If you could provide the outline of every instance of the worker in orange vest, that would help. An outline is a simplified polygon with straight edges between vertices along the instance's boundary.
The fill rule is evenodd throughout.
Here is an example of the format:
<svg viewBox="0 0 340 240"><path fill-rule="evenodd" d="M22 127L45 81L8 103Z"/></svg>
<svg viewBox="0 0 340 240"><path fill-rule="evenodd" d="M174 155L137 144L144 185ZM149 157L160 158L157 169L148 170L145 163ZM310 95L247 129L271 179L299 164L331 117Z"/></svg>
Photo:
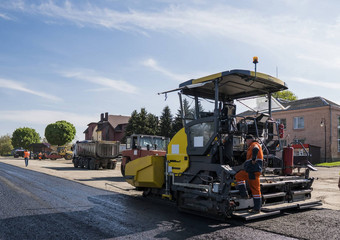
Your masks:
<svg viewBox="0 0 340 240"><path fill-rule="evenodd" d="M248 198L248 193L246 187L246 181L248 181L251 190L254 203L254 208L250 211L253 213L260 213L261 208L262 204L262 199L260 185L260 176L262 171L263 157L263 153L261 145L255 140L254 136L250 135L246 135L246 143L248 147L246 161L244 164L244 169L239 171L235 176L237 183L237 188L239 191L242 198Z"/></svg>
<svg viewBox="0 0 340 240"><path fill-rule="evenodd" d="M41 151L38 155L38 159L41 160L42 159L42 155Z"/></svg>
<svg viewBox="0 0 340 240"><path fill-rule="evenodd" d="M25 162L26 168L28 165L28 161L30 154L25 148L24 155Z"/></svg>

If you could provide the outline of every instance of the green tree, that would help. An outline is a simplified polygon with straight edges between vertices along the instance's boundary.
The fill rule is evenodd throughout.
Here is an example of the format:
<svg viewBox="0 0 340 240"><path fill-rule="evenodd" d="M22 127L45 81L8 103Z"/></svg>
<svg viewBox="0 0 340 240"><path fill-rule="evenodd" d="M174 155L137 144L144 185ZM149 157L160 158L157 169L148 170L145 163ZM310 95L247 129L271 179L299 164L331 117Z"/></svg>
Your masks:
<svg viewBox="0 0 340 240"><path fill-rule="evenodd" d="M278 99L282 99L292 101L297 100L298 98L294 93L288 90L284 90L282 91L276 92L272 94L273 97Z"/></svg>
<svg viewBox="0 0 340 240"><path fill-rule="evenodd" d="M172 138L179 130L183 128L183 121L181 112L182 112L180 107L177 112L175 117L173 119L171 129L170 138ZM186 99L183 100L183 104L184 118L187 119L193 119L195 115L195 109L194 107L190 107L189 101ZM203 112L204 110L202 105L201 102L198 102L198 104L199 112Z"/></svg>
<svg viewBox="0 0 340 240"><path fill-rule="evenodd" d="M147 116L146 123L147 127L146 132L145 134L152 135L157 135L158 133L158 128L159 122L158 117L150 113L148 113Z"/></svg>
<svg viewBox="0 0 340 240"><path fill-rule="evenodd" d="M37 133L35 129L26 127L22 127L24 128L19 128L14 131L12 135L12 144L14 148L19 148L21 147L25 149L28 149L29 145L33 143L40 143L40 137L38 133Z"/></svg>
<svg viewBox="0 0 340 240"><path fill-rule="evenodd" d="M204 109L200 101L198 103L198 108L200 113L205 111L204 110ZM193 109L193 111L194 111L194 110Z"/></svg>
<svg viewBox="0 0 340 240"><path fill-rule="evenodd" d="M145 108L141 108L141 110L139 114L137 116L135 126L135 134L147 134L148 130L149 130L147 124L147 116L148 114Z"/></svg>
<svg viewBox="0 0 340 240"><path fill-rule="evenodd" d="M126 139L126 136L131 136L133 134L136 127L136 122L138 117L138 113L137 110L134 110L131 115L130 120L129 118L128 124L125 131L125 135L124 139Z"/></svg>
<svg viewBox="0 0 340 240"><path fill-rule="evenodd" d="M58 121L54 123L48 125L45 129L45 136L48 142L53 145L57 145L59 146L64 145L71 142L74 138L76 133L76 130L73 124L63 120L62 121Z"/></svg>
<svg viewBox="0 0 340 240"><path fill-rule="evenodd" d="M190 107L189 101L186 99L184 99L183 102L183 108L184 114L184 118L189 119L193 119L195 114L195 109Z"/></svg>
<svg viewBox="0 0 340 240"><path fill-rule="evenodd" d="M172 138L179 130L183 128L183 123L181 114L181 110L179 108L178 111L173 121L172 122L171 133L170 138Z"/></svg>
<svg viewBox="0 0 340 240"><path fill-rule="evenodd" d="M8 155L12 152L11 151L13 148L11 140L11 137L9 135L5 135L0 137L0 155Z"/></svg>
<svg viewBox="0 0 340 240"><path fill-rule="evenodd" d="M159 135L167 137L170 137L172 133L172 117L170 109L167 105L163 110L162 114L160 118Z"/></svg>
<svg viewBox="0 0 340 240"><path fill-rule="evenodd" d="M158 128L158 117L152 114L147 112L145 108L141 108L141 110L139 114L136 109L133 111L129 120L128 123L125 133L125 137L134 134L142 134L153 135L157 134Z"/></svg>

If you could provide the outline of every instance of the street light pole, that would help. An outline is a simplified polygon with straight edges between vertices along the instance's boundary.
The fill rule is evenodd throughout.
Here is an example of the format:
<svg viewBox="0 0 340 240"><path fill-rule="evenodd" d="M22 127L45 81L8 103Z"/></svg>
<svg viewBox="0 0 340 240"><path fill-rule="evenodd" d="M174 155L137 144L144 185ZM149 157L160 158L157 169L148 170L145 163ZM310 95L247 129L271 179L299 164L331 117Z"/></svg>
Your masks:
<svg viewBox="0 0 340 240"><path fill-rule="evenodd" d="M320 126L323 127L324 127L325 136L324 147L324 159L325 159L324 161L326 162L326 145L327 147L326 142L327 138L326 137L326 123L325 118L322 118Z"/></svg>

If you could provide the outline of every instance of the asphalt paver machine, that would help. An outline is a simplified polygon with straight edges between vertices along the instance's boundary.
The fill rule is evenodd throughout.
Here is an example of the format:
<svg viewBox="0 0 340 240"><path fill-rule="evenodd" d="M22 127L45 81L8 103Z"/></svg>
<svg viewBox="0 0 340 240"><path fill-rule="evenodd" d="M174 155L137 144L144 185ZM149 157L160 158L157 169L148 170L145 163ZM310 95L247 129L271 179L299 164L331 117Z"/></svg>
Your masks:
<svg viewBox="0 0 340 240"><path fill-rule="evenodd" d="M321 201L315 201L311 199L313 179L309 175L310 170L317 170L309 164L294 166L292 150L282 147L282 129L278 123L271 118L272 104L272 93L287 89L286 84L279 79L259 72L243 70L226 71L181 83L178 88L162 93L178 92L181 105L183 107L183 97L190 97L195 105L195 112L189 120L183 113L183 122L184 126L171 140L168 146L166 156L148 156L137 159L126 164L125 175L126 181L138 189L143 191L145 195L152 195L176 201L178 209L182 211L217 218L227 218L231 216L236 216L248 220L278 214L287 209L302 209L321 205ZM262 210L260 214L253 214L246 211L253 207L253 199L243 199L236 188L235 175L242 168L245 161L246 149L244 142L245 134L253 134L261 144L264 152L264 168L261 176ZM268 105L267 111L250 116L236 116L236 101L255 96L265 97ZM202 111L200 105L204 101L211 102L213 110L207 113Z"/></svg>

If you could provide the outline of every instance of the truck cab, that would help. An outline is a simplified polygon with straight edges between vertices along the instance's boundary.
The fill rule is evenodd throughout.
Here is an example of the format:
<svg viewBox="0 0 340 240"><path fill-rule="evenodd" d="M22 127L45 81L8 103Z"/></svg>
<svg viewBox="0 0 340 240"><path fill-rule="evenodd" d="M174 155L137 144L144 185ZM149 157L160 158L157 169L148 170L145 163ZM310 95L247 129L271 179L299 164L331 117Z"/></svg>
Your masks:
<svg viewBox="0 0 340 240"><path fill-rule="evenodd" d="M168 143L169 143L170 139L166 137L162 136L148 135L135 134L128 137L126 141L126 150L122 151L122 155L121 170L122 175L125 176L125 165L129 162L141 157L153 155L160 156L165 156Z"/></svg>

